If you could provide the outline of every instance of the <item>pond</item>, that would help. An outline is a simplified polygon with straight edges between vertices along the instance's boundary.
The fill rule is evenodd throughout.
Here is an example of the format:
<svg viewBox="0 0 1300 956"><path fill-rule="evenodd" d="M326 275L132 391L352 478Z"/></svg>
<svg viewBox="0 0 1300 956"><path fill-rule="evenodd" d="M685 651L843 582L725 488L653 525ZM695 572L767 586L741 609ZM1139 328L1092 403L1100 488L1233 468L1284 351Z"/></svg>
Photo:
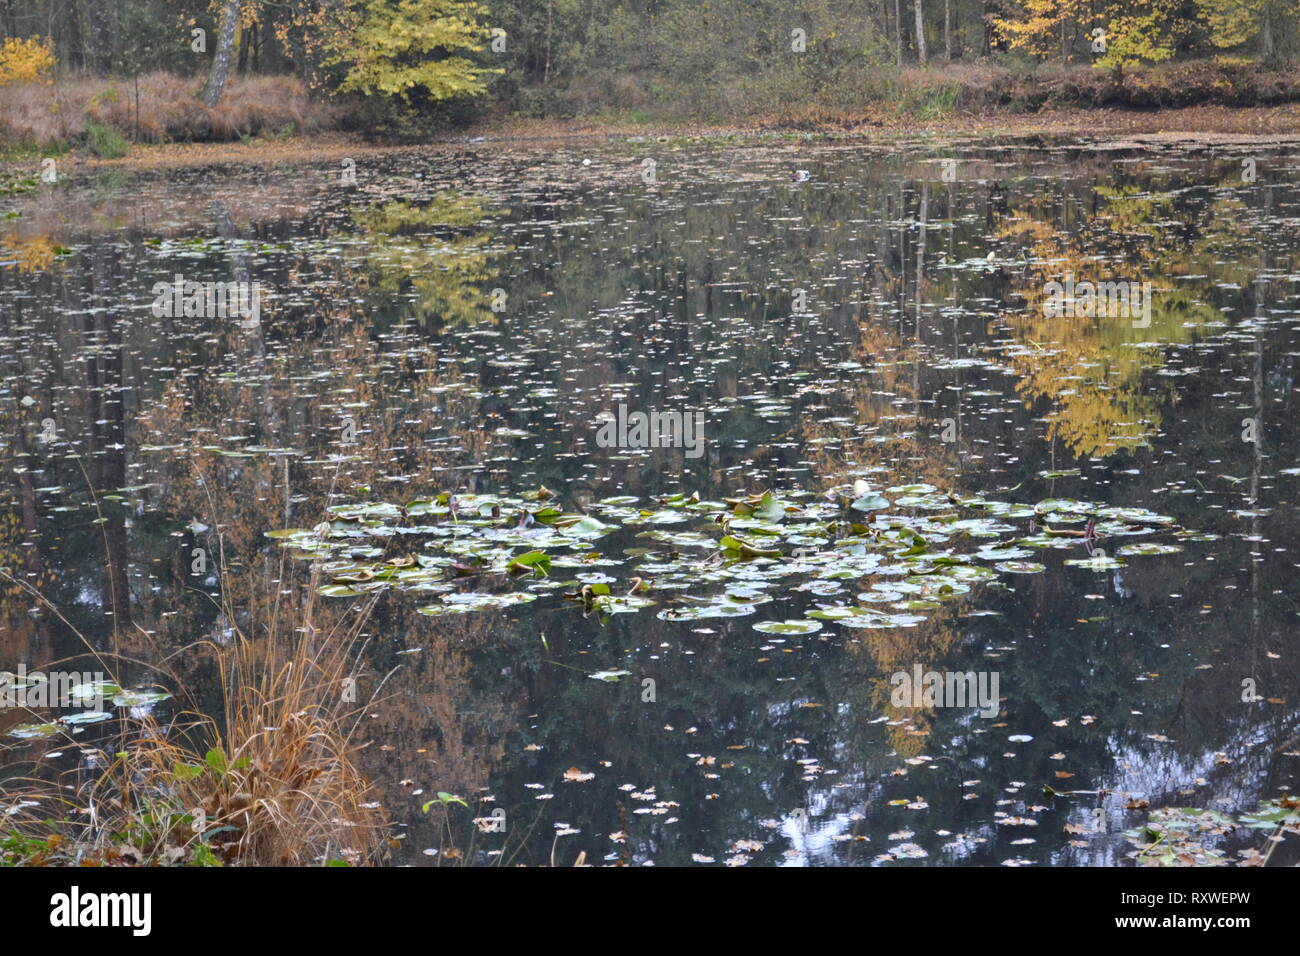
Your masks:
<svg viewBox="0 0 1300 956"><path fill-rule="evenodd" d="M1296 571L1300 328L1300 146L985 139L881 143L779 140L647 140L380 151L354 162L85 172L0 206L0 409L4 458L0 561L6 568L0 670L88 660L76 631L124 660L118 683L173 698L126 696L117 708L220 711L222 675L188 648L319 594L321 621L364 620L357 676L367 771L393 824L396 864L859 865L1122 865L1166 828L1195 838L1189 851L1240 862L1268 852L1267 830L1230 825L1294 791L1300 762ZM14 711L0 713L6 761L74 768L85 758ZM226 301L194 283L242 283Z"/></svg>

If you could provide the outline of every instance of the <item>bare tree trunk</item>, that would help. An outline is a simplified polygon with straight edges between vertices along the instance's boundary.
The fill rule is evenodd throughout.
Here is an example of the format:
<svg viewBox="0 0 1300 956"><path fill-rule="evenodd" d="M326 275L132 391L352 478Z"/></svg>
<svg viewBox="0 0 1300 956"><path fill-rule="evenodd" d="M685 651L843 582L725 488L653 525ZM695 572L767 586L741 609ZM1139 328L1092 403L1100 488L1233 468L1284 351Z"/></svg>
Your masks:
<svg viewBox="0 0 1300 956"><path fill-rule="evenodd" d="M89 26L90 49L86 54L86 61L90 68L101 74L107 73L111 68L111 52L109 52L109 28L106 12L102 6L92 2L89 7L90 12L88 16Z"/></svg>
<svg viewBox="0 0 1300 956"><path fill-rule="evenodd" d="M226 0L219 27L218 44L214 56L210 74L203 96L204 105L210 108L214 106L221 97L229 71L233 50L233 43L240 12L241 0Z"/></svg>
<svg viewBox="0 0 1300 956"><path fill-rule="evenodd" d="M1277 65L1277 60L1272 25L1272 12L1271 5L1266 4L1261 12L1261 50L1263 62L1268 66L1272 67Z"/></svg>
<svg viewBox="0 0 1300 956"><path fill-rule="evenodd" d="M926 44L924 30L924 19L923 0L914 0L918 62L923 65L927 62Z"/></svg>
<svg viewBox="0 0 1300 956"><path fill-rule="evenodd" d="M894 0L894 5L896 33L896 65L901 68L903 60L903 25L901 4L901 0Z"/></svg>
<svg viewBox="0 0 1300 956"><path fill-rule="evenodd" d="M238 74L242 76L247 75L249 55L248 31L237 30L237 42L239 50L238 64L236 70Z"/></svg>
<svg viewBox="0 0 1300 956"><path fill-rule="evenodd" d="M543 86L547 85L549 78L549 71L551 60L552 15L552 11L553 3L548 0L547 9L546 47L543 80Z"/></svg>
<svg viewBox="0 0 1300 956"><path fill-rule="evenodd" d="M951 6L951 0L944 0L944 29L945 61L952 61Z"/></svg>

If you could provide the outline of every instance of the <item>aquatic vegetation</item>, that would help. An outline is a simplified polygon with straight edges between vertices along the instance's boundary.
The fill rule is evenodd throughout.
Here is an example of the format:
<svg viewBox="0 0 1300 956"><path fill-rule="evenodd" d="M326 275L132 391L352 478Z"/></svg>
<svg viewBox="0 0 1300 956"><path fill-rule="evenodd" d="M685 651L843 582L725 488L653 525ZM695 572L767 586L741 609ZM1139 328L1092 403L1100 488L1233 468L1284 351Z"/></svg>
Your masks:
<svg viewBox="0 0 1300 956"><path fill-rule="evenodd" d="M1137 848L1127 855L1139 865L1156 867L1211 866L1263 866L1286 833L1300 834L1300 802L1289 795L1262 802L1257 809L1235 815L1209 809L1168 807L1152 810L1147 821L1142 826L1125 831L1125 839ZM1269 833L1273 841L1264 854L1251 845L1240 849L1232 855L1222 846L1244 831Z"/></svg>
<svg viewBox="0 0 1300 956"><path fill-rule="evenodd" d="M110 720L115 714L106 711L85 709L96 700L102 700L125 711L128 717L141 718L149 714L155 705L172 698L170 691L148 687L127 689L109 681L102 681L91 684L79 684L67 689L65 706L82 708L60 716L52 721L16 724L6 731L7 736L19 739L52 738L67 734L71 727ZM35 674L19 681L16 675L0 672L0 705L12 707L19 703L28 713L59 706L61 702L47 699L46 692L50 682L44 675Z"/></svg>
<svg viewBox="0 0 1300 956"><path fill-rule="evenodd" d="M418 613L433 616L510 609L550 592L602 614L633 613L662 601L659 620L685 622L752 615L757 607L797 587L833 598L843 580L875 589L859 599L884 603L899 613L831 601L806 612L811 621L761 622L755 629L780 633L816 633L822 620L853 628L913 627L926 618L910 612L931 609L1002 572L1022 574L1045 570L1044 563L1010 560L1061 547L1086 548L1084 556L1064 559L1063 564L1101 572L1126 566L1095 546L1120 536L1188 536L1170 517L1143 509L1061 498L1023 504L943 493L925 482L865 491L858 482L815 495L807 490L769 491L714 502L682 492L645 502L631 495L591 501L585 514L559 508L563 493L544 488L519 496L442 493L402 504L369 501L330 506L328 520L311 529L282 529L267 534L297 557L311 560L329 582L319 589L325 597L358 597L383 591L439 596ZM590 583L562 577L600 566L621 569L627 580ZM638 548L630 559L599 550L601 542L616 535L619 542L646 540L661 547ZM1126 556L1170 554L1182 548L1166 541L1124 545ZM692 523L691 531L641 531L649 525ZM473 580L476 588L522 586L525 590L457 590L460 580ZM632 597L637 591L668 592L656 599ZM1088 521L1085 532L1053 526Z"/></svg>

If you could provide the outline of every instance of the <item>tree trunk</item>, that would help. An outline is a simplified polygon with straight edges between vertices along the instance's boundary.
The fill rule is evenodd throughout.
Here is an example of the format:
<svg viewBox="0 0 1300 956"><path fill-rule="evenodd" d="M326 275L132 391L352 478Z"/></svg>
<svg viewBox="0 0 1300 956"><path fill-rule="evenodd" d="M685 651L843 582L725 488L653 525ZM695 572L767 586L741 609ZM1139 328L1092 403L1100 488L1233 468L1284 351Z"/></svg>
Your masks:
<svg viewBox="0 0 1300 956"><path fill-rule="evenodd" d="M894 0L894 5L896 33L896 65L901 68L903 60L903 25L901 4L901 0Z"/></svg>
<svg viewBox="0 0 1300 956"><path fill-rule="evenodd" d="M1266 4L1261 12L1261 50L1263 63L1270 67L1276 67L1278 58L1276 53L1272 27L1272 10L1270 4Z"/></svg>
<svg viewBox="0 0 1300 956"><path fill-rule="evenodd" d="M544 71L542 85L546 86L549 79L549 71L551 60L552 15L552 11L553 3L548 0L547 11L546 46Z"/></svg>
<svg viewBox="0 0 1300 956"><path fill-rule="evenodd" d="M951 0L944 0L944 31L945 61L952 61L951 7Z"/></svg>
<svg viewBox="0 0 1300 956"><path fill-rule="evenodd" d="M924 19L923 0L914 0L918 62L923 65L927 62L926 44L924 30Z"/></svg>
<svg viewBox="0 0 1300 956"><path fill-rule="evenodd" d="M101 74L107 73L111 68L111 55L109 51L109 30L105 10L101 5L92 2L89 6L88 20L89 24L88 37L91 45L86 54L86 61L90 68Z"/></svg>
<svg viewBox="0 0 1300 956"><path fill-rule="evenodd" d="M210 108L216 104L222 95L230 67L232 57L234 37L239 18L241 0L226 0L220 22L217 48L215 52L209 77L203 96L204 105Z"/></svg>

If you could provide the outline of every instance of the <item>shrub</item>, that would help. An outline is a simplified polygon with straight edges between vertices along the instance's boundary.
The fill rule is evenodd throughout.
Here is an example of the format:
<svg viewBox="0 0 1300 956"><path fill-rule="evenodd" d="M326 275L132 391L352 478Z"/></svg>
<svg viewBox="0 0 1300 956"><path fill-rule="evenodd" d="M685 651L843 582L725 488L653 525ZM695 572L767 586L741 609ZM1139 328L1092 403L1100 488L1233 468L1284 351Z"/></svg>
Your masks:
<svg viewBox="0 0 1300 956"><path fill-rule="evenodd" d="M0 45L0 85L16 82L51 82L49 75L54 67L54 56L52 42L48 38L32 37L27 39L7 38Z"/></svg>
<svg viewBox="0 0 1300 956"><path fill-rule="evenodd" d="M110 159L120 158L126 155L128 150L128 145L127 141L118 130L113 127L92 122L87 122L85 129L85 144L92 154L99 158Z"/></svg>

